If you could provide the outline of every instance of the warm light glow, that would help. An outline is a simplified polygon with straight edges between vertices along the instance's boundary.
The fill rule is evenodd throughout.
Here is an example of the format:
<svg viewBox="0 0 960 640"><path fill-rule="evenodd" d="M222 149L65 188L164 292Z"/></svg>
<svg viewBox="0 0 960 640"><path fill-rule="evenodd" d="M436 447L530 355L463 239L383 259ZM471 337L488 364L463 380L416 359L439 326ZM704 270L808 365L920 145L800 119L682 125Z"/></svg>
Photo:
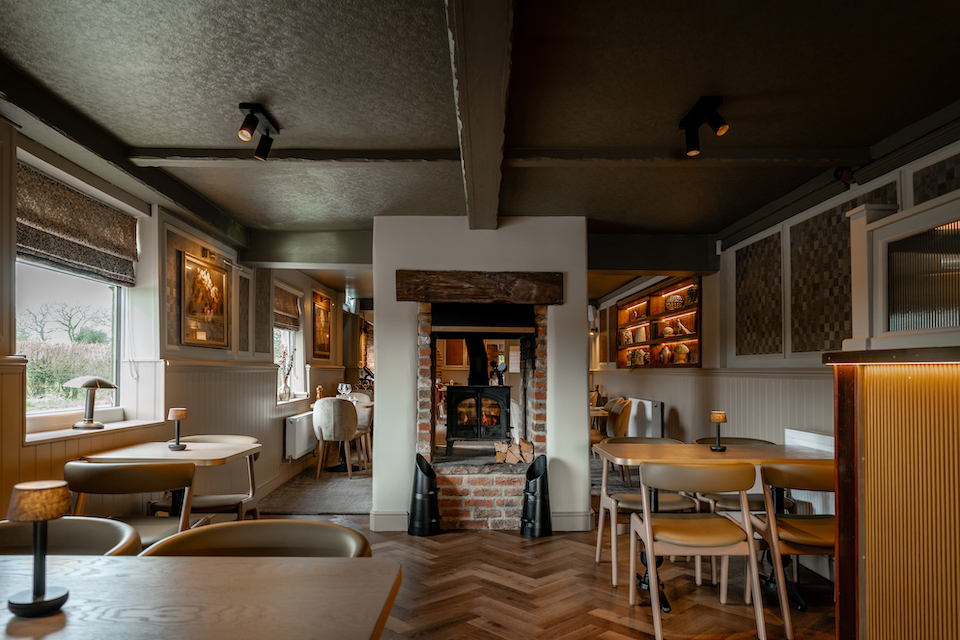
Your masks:
<svg viewBox="0 0 960 640"><path fill-rule="evenodd" d="M701 154L699 149L691 149L686 152L687 157L695 157Z"/></svg>
<svg viewBox="0 0 960 640"><path fill-rule="evenodd" d="M248 130L242 129L238 131L238 137L245 142L249 142L252 138L252 132Z"/></svg>
<svg viewBox="0 0 960 640"><path fill-rule="evenodd" d="M238 137L243 141L247 142L251 140L255 131L256 131L259 121L257 116L251 112L246 115L238 132Z"/></svg>
<svg viewBox="0 0 960 640"><path fill-rule="evenodd" d="M647 302L647 300L643 300L639 302L630 306L624 308L623 310L625 311L629 311L635 308L645 305Z"/></svg>
<svg viewBox="0 0 960 640"><path fill-rule="evenodd" d="M682 287L660 294L664 298L670 295L684 291L697 285L695 283L691 283Z"/></svg>
<svg viewBox="0 0 960 640"><path fill-rule="evenodd" d="M727 423L725 411L712 410L710 413L710 421L713 423Z"/></svg>
<svg viewBox="0 0 960 640"><path fill-rule="evenodd" d="M729 125L725 123L724 122L716 131L716 135L719 136L723 136L729 129Z"/></svg>
<svg viewBox="0 0 960 640"><path fill-rule="evenodd" d="M674 315L666 316L660 320L664 322L691 315L696 315L696 310L694 310Z"/></svg>

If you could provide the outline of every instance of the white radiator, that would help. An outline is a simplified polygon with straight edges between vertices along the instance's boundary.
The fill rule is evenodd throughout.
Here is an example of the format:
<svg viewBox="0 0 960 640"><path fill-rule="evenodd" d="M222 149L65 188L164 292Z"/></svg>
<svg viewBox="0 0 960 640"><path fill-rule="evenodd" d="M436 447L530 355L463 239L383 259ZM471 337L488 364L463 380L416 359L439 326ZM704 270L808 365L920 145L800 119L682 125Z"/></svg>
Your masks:
<svg viewBox="0 0 960 640"><path fill-rule="evenodd" d="M658 401L631 397L626 399L632 402L627 435L633 437L661 437L663 433L663 403Z"/></svg>
<svg viewBox="0 0 960 640"><path fill-rule="evenodd" d="M284 450L285 458L289 460L296 460L316 449L317 441L313 427L313 412L311 411L291 416L286 418L285 423Z"/></svg>

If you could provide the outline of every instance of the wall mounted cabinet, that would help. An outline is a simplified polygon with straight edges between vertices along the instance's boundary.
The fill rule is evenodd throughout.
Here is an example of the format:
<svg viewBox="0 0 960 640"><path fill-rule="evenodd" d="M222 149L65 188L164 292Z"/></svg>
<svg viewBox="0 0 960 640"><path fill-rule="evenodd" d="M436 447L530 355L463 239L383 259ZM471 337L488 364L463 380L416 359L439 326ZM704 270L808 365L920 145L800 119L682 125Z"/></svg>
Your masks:
<svg viewBox="0 0 960 640"><path fill-rule="evenodd" d="M658 367L700 367L701 282L699 277L681 277L671 279L617 302L617 368Z"/></svg>

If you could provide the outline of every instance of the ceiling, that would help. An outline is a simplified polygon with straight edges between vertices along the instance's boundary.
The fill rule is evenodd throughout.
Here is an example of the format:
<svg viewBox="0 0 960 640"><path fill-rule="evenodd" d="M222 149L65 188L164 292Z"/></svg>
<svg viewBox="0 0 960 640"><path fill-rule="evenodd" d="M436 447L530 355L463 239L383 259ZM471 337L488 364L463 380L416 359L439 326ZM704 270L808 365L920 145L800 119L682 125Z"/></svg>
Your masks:
<svg viewBox="0 0 960 640"><path fill-rule="evenodd" d="M729 239L735 231L770 220L768 213L810 191L828 198L847 187L831 180L836 166L860 168L958 118L960 50L956 38L960 2L848 2L805 6L802 12L785 3L747 2L732 4L477 0L357 0L351 3L238 0L228 3L80 0L55 4L0 0L0 114L18 125L23 133L122 188L196 221L244 255L270 234L369 232L377 215L467 216L471 228L495 228L498 215L586 216L589 234L672 234ZM371 297L369 253L362 258L298 260L298 267L336 289L351 288L354 297ZM722 138L701 127L701 157L687 159L679 121L701 95L723 96L720 112L731 128ZM252 159L255 143L239 141L240 102L261 102L281 129L267 163ZM625 255L618 266L590 270L590 299L597 299L652 268L636 256ZM281 267L285 258L266 249L259 265Z"/></svg>

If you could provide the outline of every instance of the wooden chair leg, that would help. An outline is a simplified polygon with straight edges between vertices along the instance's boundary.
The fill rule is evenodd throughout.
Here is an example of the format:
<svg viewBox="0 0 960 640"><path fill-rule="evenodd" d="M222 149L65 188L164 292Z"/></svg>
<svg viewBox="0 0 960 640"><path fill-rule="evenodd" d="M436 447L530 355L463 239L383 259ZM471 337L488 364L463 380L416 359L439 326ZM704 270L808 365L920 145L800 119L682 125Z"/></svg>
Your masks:
<svg viewBox="0 0 960 640"><path fill-rule="evenodd" d="M597 532L596 559L595 560L596 564L599 564L601 559L601 553L604 523L604 515L605 509L601 500L599 508Z"/></svg>
<svg viewBox="0 0 960 640"><path fill-rule="evenodd" d="M352 480L352 451L350 445L350 441L344 441L344 452L345 460L347 468L348 475L348 479Z"/></svg>
<svg viewBox="0 0 960 640"><path fill-rule="evenodd" d="M720 604L727 604L727 589L729 566L729 556L722 556L721 559L720 592Z"/></svg>
<svg viewBox="0 0 960 640"><path fill-rule="evenodd" d="M659 582L657 572L657 565L655 553L653 549L647 548L647 568L649 592L654 623L655 636L657 640L663 640L663 636L659 602Z"/></svg>
<svg viewBox="0 0 960 640"><path fill-rule="evenodd" d="M785 635L788 640L793 640L794 636L790 612L790 605L787 597L787 593L784 568L782 562L782 557L779 551L779 546L775 538L770 546L771 554L771 559L777 583L777 592L780 603L781 613L783 620Z"/></svg>
<svg viewBox="0 0 960 640"><path fill-rule="evenodd" d="M612 584L615 588L618 583L617 578L618 570L618 531L618 508L615 502L610 511L611 550L611 558Z"/></svg>
<svg viewBox="0 0 960 640"><path fill-rule="evenodd" d="M320 473L323 467L324 463L324 455L326 447L326 441L320 440L317 445L317 469L315 479L319 479Z"/></svg>

